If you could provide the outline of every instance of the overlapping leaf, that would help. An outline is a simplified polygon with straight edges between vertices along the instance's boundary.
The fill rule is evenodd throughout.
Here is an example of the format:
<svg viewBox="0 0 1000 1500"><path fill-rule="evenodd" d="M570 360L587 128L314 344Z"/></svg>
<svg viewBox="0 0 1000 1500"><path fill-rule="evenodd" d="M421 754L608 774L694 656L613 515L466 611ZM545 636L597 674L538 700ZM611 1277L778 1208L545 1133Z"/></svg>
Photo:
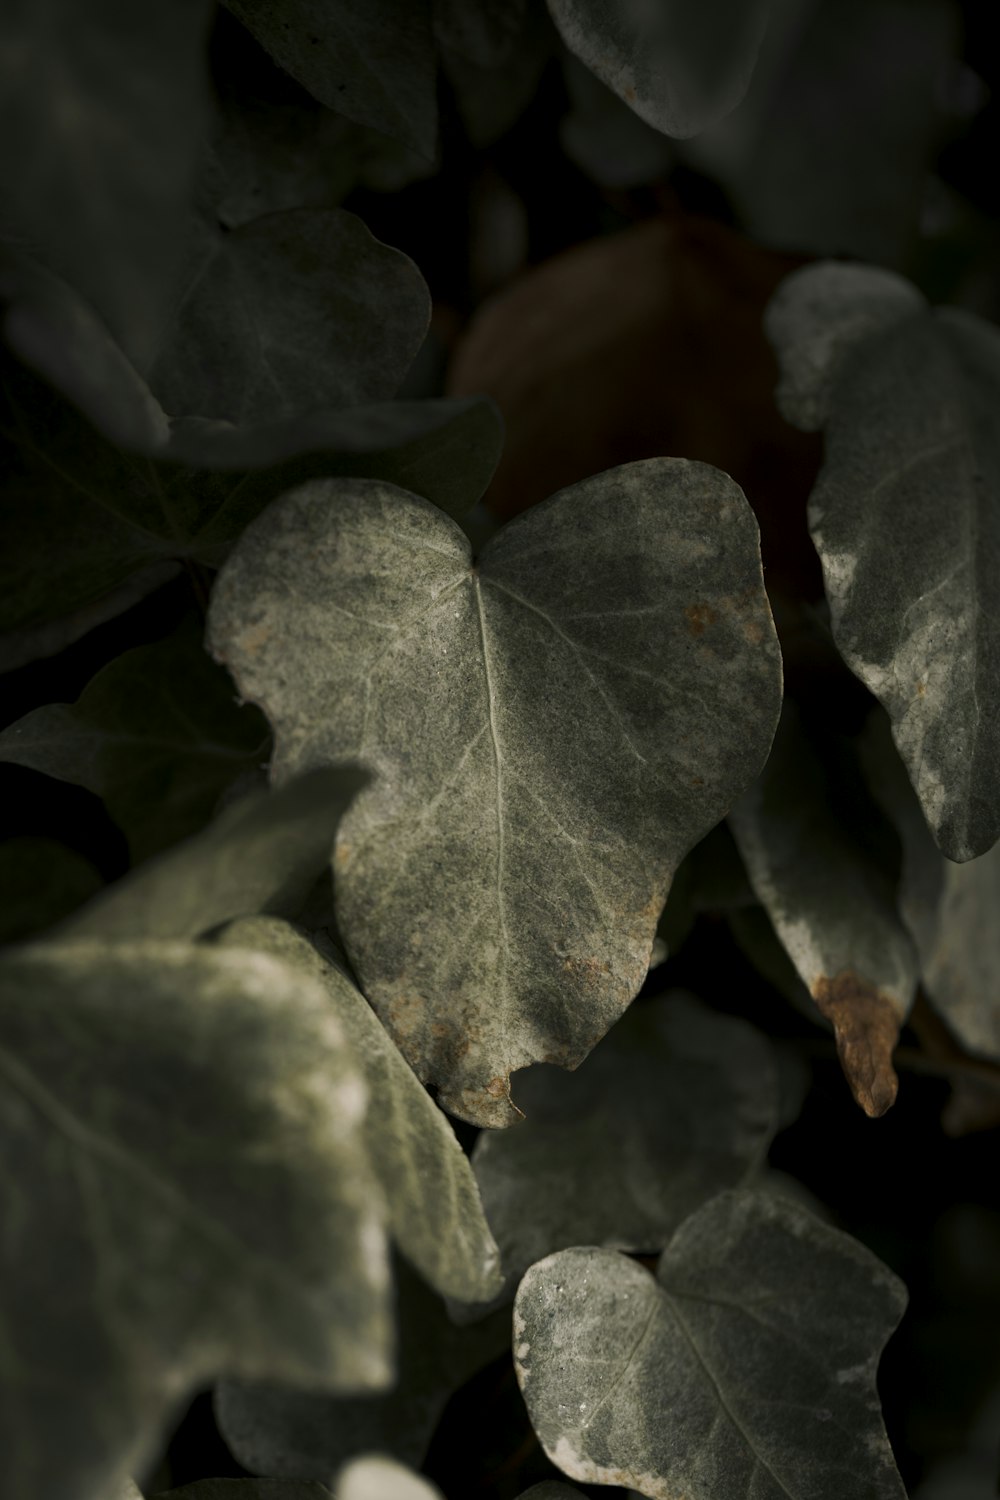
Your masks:
<svg viewBox="0 0 1000 1500"><path fill-rule="evenodd" d="M55 704L36 709L0 733L0 758L88 788L106 801L109 812L127 835L134 863L204 828L222 793L238 776L265 763L268 751L268 725L256 711L236 703L228 677L212 664L202 646L200 628L186 626L166 640L125 653L99 672L75 704Z"/></svg>
<svg viewBox="0 0 1000 1500"><path fill-rule="evenodd" d="M609 1250L568 1248L529 1269L515 1302L515 1357L518 1376L535 1430L548 1456L572 1479L633 1487L652 1500L745 1500L840 1500L847 1494L873 1500L903 1500L905 1493L885 1435L875 1383L878 1357L905 1308L905 1288L867 1249L786 1199L743 1191L721 1194L684 1223L662 1257L655 1280L637 1263Z"/></svg>
<svg viewBox="0 0 1000 1500"><path fill-rule="evenodd" d="M688 138L728 113L739 103L749 84L767 18L768 0L664 0L660 3L635 0L548 0L549 10L568 48L647 122L668 135Z"/></svg>
<svg viewBox="0 0 1000 1500"><path fill-rule="evenodd" d="M675 993L656 1003L634 1006L574 1074L541 1067L528 1072L517 1093L528 1117L516 1130L481 1135L471 1157L507 1277L519 1278L530 1264L557 1250L580 1243L633 1251L659 1252L685 1217L720 1190L742 1183L761 1163L778 1125L778 1080L773 1050L762 1035L742 1020L715 1014L686 995Z"/></svg>
<svg viewBox="0 0 1000 1500"><path fill-rule="evenodd" d="M247 531L219 579L210 610L209 646L233 670L242 696L263 706L276 733L274 778L351 753L378 770L377 783L343 825L336 853L338 923L361 985L420 1077L439 1086L443 1106L479 1124L506 1125L518 1116L509 1096L509 1073L535 1060L576 1065L635 995L646 974L657 920L678 863L760 769L778 715L781 661L761 580L756 523L738 487L707 465L664 459L624 466L568 489L499 532L473 567L467 540L445 516L401 490L368 482L307 485L285 497Z"/></svg>
<svg viewBox="0 0 1000 1500"><path fill-rule="evenodd" d="M50 838L20 835L0 842L0 943L18 941L32 936L68 915L99 891L103 883L100 874L88 860L71 848Z"/></svg>
<svg viewBox="0 0 1000 1500"><path fill-rule="evenodd" d="M0 967L0 1105L6 1204L1 1241L6 1356L0 1376L0 1486L6 1500L95 1500L120 1474L148 1461L163 1424L183 1395L222 1374L278 1378L333 1390L381 1389L391 1379L389 1282L380 1188L370 1169L361 1131L367 1092L323 988L265 955L160 943L82 944L11 952Z"/></svg>
<svg viewBox="0 0 1000 1500"><path fill-rule="evenodd" d="M897 745L938 845L951 860L964 861L987 851L1000 835L1000 621L995 606L995 576L1000 547L1000 435L994 416L1000 391L1000 335L995 328L955 308L929 311L913 289L879 271L821 266L798 272L780 288L767 320L783 367L786 412L804 426L825 420L825 462L809 504L810 530L822 561L834 637L847 663L887 709Z"/></svg>
<svg viewBox="0 0 1000 1500"><path fill-rule="evenodd" d="M484 69L500 65L509 58L524 27L528 0L432 0L432 18L435 38L440 45Z"/></svg>

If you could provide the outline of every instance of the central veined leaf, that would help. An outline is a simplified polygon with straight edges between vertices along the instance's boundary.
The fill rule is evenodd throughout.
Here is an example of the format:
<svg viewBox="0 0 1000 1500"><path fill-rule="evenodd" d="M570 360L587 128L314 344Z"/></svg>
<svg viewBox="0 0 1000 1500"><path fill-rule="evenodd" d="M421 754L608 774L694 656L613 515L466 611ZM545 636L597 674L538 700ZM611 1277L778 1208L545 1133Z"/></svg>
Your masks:
<svg viewBox="0 0 1000 1500"><path fill-rule="evenodd" d="M762 580L756 522L737 484L709 465L657 458L611 470L561 492L499 532L474 565L466 535L437 508L394 486L366 480L315 481L281 498L247 530L219 579L210 615L209 648L232 669L243 697L261 705L275 728L274 780L351 755L377 774L341 825L335 853L338 923L364 990L419 1076L438 1087L443 1107L480 1125L503 1126L519 1117L510 1097L509 1072L539 1060L575 1067L622 1012L645 978L656 924L679 860L722 816L763 764L781 708L781 660Z"/></svg>

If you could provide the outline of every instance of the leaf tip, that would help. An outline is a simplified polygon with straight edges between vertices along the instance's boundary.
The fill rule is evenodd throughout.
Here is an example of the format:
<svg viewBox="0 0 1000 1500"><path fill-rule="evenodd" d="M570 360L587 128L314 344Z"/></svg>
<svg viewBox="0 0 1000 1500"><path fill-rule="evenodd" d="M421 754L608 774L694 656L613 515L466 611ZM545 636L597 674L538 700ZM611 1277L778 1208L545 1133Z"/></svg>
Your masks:
<svg viewBox="0 0 1000 1500"><path fill-rule="evenodd" d="M844 970L832 978L821 977L811 988L818 1010L833 1024L838 1057L855 1100L871 1119L885 1114L895 1101L898 1089L898 1079L892 1064L892 1056L899 1039L900 1023L897 1006L873 985L850 970Z"/></svg>

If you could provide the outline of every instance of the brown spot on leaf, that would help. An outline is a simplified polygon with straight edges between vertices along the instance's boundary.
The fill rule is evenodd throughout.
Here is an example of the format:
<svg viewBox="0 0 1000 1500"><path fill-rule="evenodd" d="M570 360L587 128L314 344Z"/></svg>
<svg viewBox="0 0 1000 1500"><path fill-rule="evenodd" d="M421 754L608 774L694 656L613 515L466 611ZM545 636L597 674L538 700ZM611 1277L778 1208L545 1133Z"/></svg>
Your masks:
<svg viewBox="0 0 1000 1500"><path fill-rule="evenodd" d="M871 983L848 969L831 978L820 978L811 989L819 1011L833 1024L838 1055L846 1078L856 1100L869 1117L880 1117L890 1108L896 1097L898 1082L891 1059L899 1038L900 1020L896 1006Z"/></svg>
<svg viewBox="0 0 1000 1500"><path fill-rule="evenodd" d="M719 612L705 604L697 603L688 606L684 612L688 625L689 633L693 636L700 636L708 625L714 624L719 618Z"/></svg>
<svg viewBox="0 0 1000 1500"><path fill-rule="evenodd" d="M760 644L764 638L764 630L760 622L755 619L749 619L744 622L743 629L745 638L752 644Z"/></svg>
<svg viewBox="0 0 1000 1500"><path fill-rule="evenodd" d="M257 654L270 638L272 632L270 623L263 622L251 628L243 637L241 644L246 654L253 656Z"/></svg>
<svg viewBox="0 0 1000 1500"><path fill-rule="evenodd" d="M634 103L637 97L635 88L630 85L626 85L624 89L624 97L627 102Z"/></svg>
<svg viewBox="0 0 1000 1500"><path fill-rule="evenodd" d="M494 1076L486 1086L486 1092L495 1098L500 1098L506 1096L508 1091L507 1080L500 1076Z"/></svg>
<svg viewBox="0 0 1000 1500"><path fill-rule="evenodd" d="M921 680L916 683L916 692L917 696L922 697L926 695L926 682Z"/></svg>

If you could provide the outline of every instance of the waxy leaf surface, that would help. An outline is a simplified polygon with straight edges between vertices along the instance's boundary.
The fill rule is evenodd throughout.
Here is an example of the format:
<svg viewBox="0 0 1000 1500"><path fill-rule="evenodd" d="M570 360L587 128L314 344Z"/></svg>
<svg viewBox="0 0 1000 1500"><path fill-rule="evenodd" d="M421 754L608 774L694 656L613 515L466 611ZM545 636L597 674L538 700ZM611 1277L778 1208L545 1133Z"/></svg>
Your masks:
<svg viewBox="0 0 1000 1500"><path fill-rule="evenodd" d="M631 0L548 0L549 11L568 48L642 118L667 135L688 138L729 113L740 102L750 81L767 18L769 0Z"/></svg>
<svg viewBox="0 0 1000 1500"><path fill-rule="evenodd" d="M147 1463L177 1402L222 1374L275 1378L332 1390L382 1389L392 1379L389 1274L380 1189L370 1170L361 1129L367 1093L323 988L264 955L160 943L81 944L55 949L21 949L0 965L0 1113L7 1204L1 1236L6 1356L0 1378L0 1486L6 1500L94 1500L123 1472Z"/></svg>
<svg viewBox="0 0 1000 1500"><path fill-rule="evenodd" d="M586 1244L647 1253L661 1250L685 1217L720 1190L739 1184L761 1164L778 1126L778 1081L774 1053L765 1038L745 1021L713 1013L685 994L676 993L655 1002L634 1005L574 1074L539 1066L519 1081L518 1098L529 1118L514 1130L480 1135L471 1156L488 1217L499 1242L504 1273L517 1278L534 1262L567 1246Z"/></svg>
<svg viewBox="0 0 1000 1500"><path fill-rule="evenodd" d="M132 858L136 863L204 827L224 790L241 774L265 763L268 752L267 723L251 707L236 704L230 680L206 657L199 628L187 625L163 642L136 648L113 661L93 678L75 704L53 704L36 709L0 733L0 760L14 762L87 788L104 799L110 813L128 837Z"/></svg>
<svg viewBox="0 0 1000 1500"><path fill-rule="evenodd" d="M809 529L821 558L834 638L846 662L888 711L897 745L939 847L952 860L963 861L984 853L1000 838L1000 621L995 598L1000 556L1000 427L995 420L1000 391L1000 331L967 313L952 309L902 308L908 299L895 277L884 298L885 273L858 271L851 280L859 290L856 310L840 296L825 305L829 273L823 266L797 274L777 296L782 332L777 345L786 380L794 383L797 360L812 361L817 344L840 343L847 351L831 372L824 464L809 503ZM852 350L843 343L850 329L862 330ZM796 348L796 317L802 309L802 348Z"/></svg>
<svg viewBox="0 0 1000 1500"><path fill-rule="evenodd" d="M893 881L860 839L861 819L853 824L832 799L841 781L830 776L788 699L765 771L732 810L729 821L751 882L782 943L821 1013L833 1024L842 1065L858 1104L871 1116L881 1115L893 1103L898 1085L891 1061L901 1026L912 1005L919 974L916 950L897 909Z"/></svg>
<svg viewBox="0 0 1000 1500"><path fill-rule="evenodd" d="M866 1248L785 1198L740 1190L721 1194L685 1222L661 1258L655 1280L641 1265L610 1250L574 1247L549 1257L527 1271L515 1301L514 1342L517 1373L533 1425L547 1454L568 1476L585 1482L631 1486L652 1500L844 1500L903 1500L906 1494L885 1435L875 1383L878 1357L906 1307L905 1288Z"/></svg>
<svg viewBox="0 0 1000 1500"><path fill-rule="evenodd" d="M342 827L335 857L338 926L363 989L421 1079L439 1086L442 1106L478 1124L503 1126L518 1118L509 1093L509 1072L536 1060L576 1065L635 996L647 970L658 917L680 858L725 812L761 766L778 715L781 662L761 579L756 522L736 484L707 465L662 459L621 467L572 487L512 523L488 543L474 567L466 538L447 517L402 490L367 482L305 485L273 506L244 536L217 582L209 617L209 648L234 672L242 697L262 705L275 731L274 779L351 754L377 771L377 782Z"/></svg>

